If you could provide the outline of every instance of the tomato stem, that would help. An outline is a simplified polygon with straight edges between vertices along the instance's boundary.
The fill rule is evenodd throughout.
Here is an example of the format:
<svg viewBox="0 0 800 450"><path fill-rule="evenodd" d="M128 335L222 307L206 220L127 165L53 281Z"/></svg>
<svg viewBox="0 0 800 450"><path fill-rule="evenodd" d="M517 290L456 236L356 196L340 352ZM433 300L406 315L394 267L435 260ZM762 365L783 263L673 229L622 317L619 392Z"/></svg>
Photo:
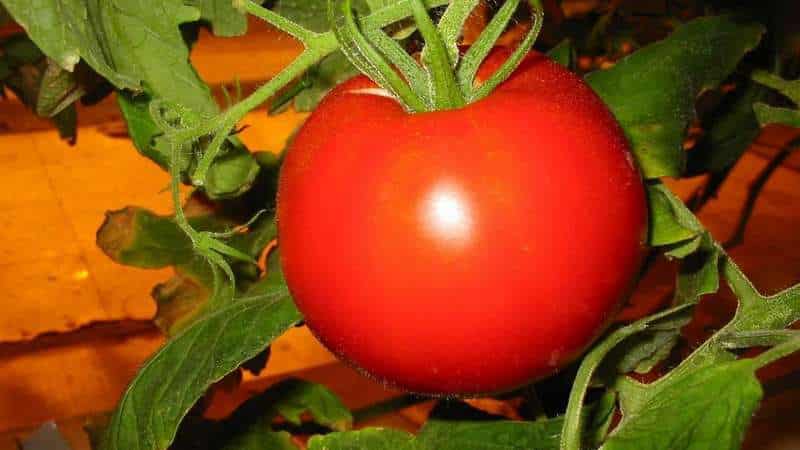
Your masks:
<svg viewBox="0 0 800 450"><path fill-rule="evenodd" d="M461 89L465 92L470 92L473 90L474 80L477 73L478 69L483 61L488 55L496 42L504 31L519 5L520 0L507 0L498 11L477 39L465 54L459 66L457 76L461 85Z"/></svg>
<svg viewBox="0 0 800 450"><path fill-rule="evenodd" d="M343 0L340 12L343 19L343 24L337 22L334 8L329 8L329 16L335 33L342 47L342 50L354 65L378 84L386 89L406 105L409 110L415 112L426 110L428 106L423 101L411 88L409 84L397 73L391 63L373 45L364 35L358 25L352 9L352 0Z"/></svg>
<svg viewBox="0 0 800 450"><path fill-rule="evenodd" d="M475 90L469 99L470 103L479 100L489 95L492 91L509 77L517 68L536 40L542 28L544 17L544 11L542 6L540 0L530 0L530 4L533 12L533 22L530 29L523 40L511 55L495 73Z"/></svg>
<svg viewBox="0 0 800 450"><path fill-rule="evenodd" d="M432 21L422 0L412 0L411 5L414 18L419 30L423 37L425 44L421 59L431 78L429 85L432 91L430 96L433 100L434 107L438 110L459 108L466 104L466 100L459 86L442 36Z"/></svg>
<svg viewBox="0 0 800 450"><path fill-rule="evenodd" d="M336 8L337 0L329 0L329 20L345 55L363 73L392 94L410 112L456 109L486 97L514 72L530 49L541 31L543 20L543 10L540 0L529 0L533 15L531 28L513 53L489 79L476 87L475 80L478 69L506 29L522 0L507 0L462 60L456 42L469 15L478 4L479 0L457 0L452 2L436 26L427 11L431 5L422 0L409 0L408 6L425 43L421 58L422 67L395 41L377 27L358 26L351 7L351 0L342 0L342 8Z"/></svg>

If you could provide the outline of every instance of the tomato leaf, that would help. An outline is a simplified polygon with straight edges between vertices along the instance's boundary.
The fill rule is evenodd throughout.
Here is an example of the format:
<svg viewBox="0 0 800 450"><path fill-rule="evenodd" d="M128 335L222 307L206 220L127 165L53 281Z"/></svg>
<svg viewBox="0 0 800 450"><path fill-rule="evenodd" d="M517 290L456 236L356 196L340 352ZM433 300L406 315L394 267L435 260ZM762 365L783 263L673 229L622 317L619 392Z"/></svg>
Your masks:
<svg viewBox="0 0 800 450"><path fill-rule="evenodd" d="M729 16L699 18L681 26L669 38L648 46L619 61L613 68L588 74L587 81L606 102L626 132L645 177L679 176L684 172L685 158L682 143L689 124L695 116L694 102L699 94L720 84L734 70L741 58L758 44L765 29L761 25L754 23L743 23Z"/></svg>
<svg viewBox="0 0 800 450"><path fill-rule="evenodd" d="M235 450L288 449L297 450L291 435L285 431L275 431L276 418L284 418L280 423L285 426L285 421L294 426L309 425L335 430L348 430L352 424L352 417L349 411L335 395L322 385L297 379L291 378L270 386L267 390L248 399L227 418L217 421L196 417L186 420L170 448L174 450L190 449L195 450Z"/></svg>
<svg viewBox="0 0 800 450"><path fill-rule="evenodd" d="M118 90L117 95L118 105L126 122L129 135L139 153L153 161L166 171L170 162L170 148L166 142L155 139L161 132L151 118L149 110L150 98L144 94L135 96L128 92ZM182 170L186 169L185 165Z"/></svg>
<svg viewBox="0 0 800 450"><path fill-rule="evenodd" d="M756 71L753 75L753 80L762 85L766 86L779 92L794 104L795 109L789 108L771 106L764 103L757 103L753 106L757 118L760 124L764 126L771 124L781 124L793 127L800 127L800 110L796 109L800 104L800 80L786 80L774 74L763 71Z"/></svg>
<svg viewBox="0 0 800 450"><path fill-rule="evenodd" d="M308 444L308 450L361 450L365 449L376 450L420 450L414 441L414 436L406 432L394 429L378 428L367 428L362 430L346 432L332 433L325 435L318 435L311 438Z"/></svg>
<svg viewBox="0 0 800 450"><path fill-rule="evenodd" d="M284 17L306 28L316 32L325 32L330 30L330 25L327 14L328 8L327 0L277 0L272 9ZM356 0L352 3L358 13L365 13L390 4L385 0Z"/></svg>
<svg viewBox="0 0 800 450"><path fill-rule="evenodd" d="M309 443L309 450L376 449L453 450L522 450L535 449L539 450L558 449L560 431L563 424L563 417L530 421L489 420L471 419L448 419L440 416L452 413L459 417L472 417L473 409L460 410L460 405L445 405L456 409L452 411L434 411L431 417L415 437L405 432L376 428L369 428L357 431L344 432L314 437ZM611 395L585 409L584 414L592 419L588 427L591 435L604 434L614 410L615 404Z"/></svg>
<svg viewBox="0 0 800 450"><path fill-rule="evenodd" d="M85 87L78 84L75 76L75 72L70 72L65 70L48 59L47 64L42 76L35 105L35 111L37 115L44 117L52 117L57 115L83 96L86 92Z"/></svg>
<svg viewBox="0 0 800 450"><path fill-rule="evenodd" d="M739 450L746 429L762 395L762 389L756 377L754 364L748 360L723 363L710 367L693 371L657 389L642 391L642 398L630 399L622 405L632 406L623 409L623 419L602 447L605 450L651 449L656 450L722 449Z"/></svg>
<svg viewBox="0 0 800 450"><path fill-rule="evenodd" d="M715 113L710 125L706 125L707 131L696 146L688 152L688 175L695 175L707 172L719 173L725 171L734 165L759 135L761 131L761 127L754 111L754 103L764 96L765 89L753 83L749 83L746 87L732 94L733 98L725 100L721 112Z"/></svg>
<svg viewBox="0 0 800 450"><path fill-rule="evenodd" d="M697 219L686 207L682 201L678 198L661 182L651 182L646 185L650 210L650 222L649 245L656 247L664 246L668 247L667 255L673 257L684 257L697 249L700 243L700 236L704 229Z"/></svg>
<svg viewBox="0 0 800 450"><path fill-rule="evenodd" d="M285 286L281 285L256 294L249 293L197 321L169 341L143 367L125 393L113 417L103 442L102 450L127 450L134 448L145 450L166 450L175 437L180 421L211 384L219 380L265 349L271 341L301 320L301 316L292 302ZM252 292L260 291L253 287Z"/></svg>
<svg viewBox="0 0 800 450"><path fill-rule="evenodd" d="M337 85L360 73L341 52L337 51L327 57L315 67L309 71L306 75L309 86L296 95L294 102L295 109L299 111L313 111L325 95Z"/></svg>
<svg viewBox="0 0 800 450"><path fill-rule="evenodd" d="M106 212L106 218L97 233L97 245L102 250L113 260L122 264L143 268L161 268L166 266L187 263L194 255L192 245L188 237L170 217L157 215L143 208L127 207L121 210Z"/></svg>
<svg viewBox="0 0 800 450"><path fill-rule="evenodd" d="M182 96L184 92L207 93L207 87L201 82L188 62L188 52L178 27L182 23L199 19L199 11L180 2L145 1L141 2L125 1L123 5L112 2L87 2L79 0L41 0L33 8L27 0L7 0L3 3L16 21L22 25L39 48L66 69L71 71L81 58L117 87L139 90L144 83L157 95L171 101L183 100L186 105L199 111L213 112L213 103L208 102L209 96L199 95L193 99Z"/></svg>
<svg viewBox="0 0 800 450"><path fill-rule="evenodd" d="M62 138L74 143L77 131L77 114L74 104L86 91L88 86L78 82L76 73L65 71L42 53L28 37L18 34L6 38L2 44L2 56L0 56L0 77L3 86L9 89L29 108L38 116L48 118L55 124Z"/></svg>
<svg viewBox="0 0 800 450"><path fill-rule="evenodd" d="M675 297L674 304L680 304L697 302L701 296L717 292L720 284L719 267L721 250L706 231L702 236L698 250L687 256L682 260L677 277Z"/></svg>
<svg viewBox="0 0 800 450"><path fill-rule="evenodd" d="M239 36L245 34L247 30L247 16L236 8L232 0L192 0L185 3L197 7L200 11L201 19L209 22L215 35L225 37Z"/></svg>
<svg viewBox="0 0 800 450"><path fill-rule="evenodd" d="M782 124L791 127L800 128L800 111L795 109L775 107L761 103L758 103L753 106L760 125L765 126L771 124Z"/></svg>
<svg viewBox="0 0 800 450"><path fill-rule="evenodd" d="M609 354L602 370L606 372L610 370L605 376L613 378L618 374L623 374L633 371L644 373L648 372L658 363L667 357L679 338L681 328L691 321L693 309L686 307L679 310L667 317L658 321L656 326L628 337Z"/></svg>
<svg viewBox="0 0 800 450"><path fill-rule="evenodd" d="M214 447L213 449L228 450L298 450L298 447L293 443L291 434L285 431L277 432L273 431L268 427L264 425L260 426L255 426L249 429L244 433L238 435L227 442L221 447ZM176 450L182 450L179 446ZM191 449L196 450L196 446ZM212 447L207 448L212 450Z"/></svg>
<svg viewBox="0 0 800 450"><path fill-rule="evenodd" d="M574 47L570 39L565 39L550 50L547 55L555 61L568 69L573 70L574 66L575 52Z"/></svg>
<svg viewBox="0 0 800 450"><path fill-rule="evenodd" d="M189 61L189 51L179 27L182 23L199 20L202 12L197 8L178 2L143 1L101 2L42 0L33 8L27 0L8 0L3 2L12 15L28 32L32 40L64 69L71 71L82 57L97 72L118 88L147 93L149 99L161 99L171 104L182 105L202 117L212 116L219 111L207 85L199 77ZM212 198L236 196L249 189L259 169L247 150L239 144L226 144L226 152L215 164L209 174L206 190ZM123 115L130 123L143 129L131 131L138 149L165 168L168 160L165 144L155 144L153 140L158 131L150 118L146 102L138 108L127 107L121 99ZM200 5L207 12L226 14L220 9L213 8L218 2L205 0ZM227 8L233 9L229 1Z"/></svg>
<svg viewBox="0 0 800 450"><path fill-rule="evenodd" d="M559 435L563 420L557 418L540 420L532 422L514 421L495 421L457 422L432 420L425 424L417 438L421 448L433 450L458 450L463 449L488 450L559 449Z"/></svg>
<svg viewBox="0 0 800 450"><path fill-rule="evenodd" d="M290 378L273 385L269 389L245 402L228 421L234 422L248 418L258 417L261 422L271 423L278 415L293 425L299 425L303 423L304 413L315 423L336 431L342 431L349 430L352 426L353 418L350 412L336 395L322 385L294 378Z"/></svg>
<svg viewBox="0 0 800 450"><path fill-rule="evenodd" d="M97 234L97 244L110 258L119 263L135 267L153 269L174 266L176 274L173 278L155 287L152 294L158 305L155 322L167 335L173 335L215 305L211 298L214 290L213 273L205 260L195 254L192 244L171 216L160 216L142 208L128 207L121 210L106 213L106 219ZM226 244L256 259L276 234L275 224L271 217L263 216L246 232L238 233L227 239ZM233 227L237 222L224 215L205 213L191 217L189 221L196 229L219 232ZM254 267L233 265L239 281L244 283L259 276Z"/></svg>

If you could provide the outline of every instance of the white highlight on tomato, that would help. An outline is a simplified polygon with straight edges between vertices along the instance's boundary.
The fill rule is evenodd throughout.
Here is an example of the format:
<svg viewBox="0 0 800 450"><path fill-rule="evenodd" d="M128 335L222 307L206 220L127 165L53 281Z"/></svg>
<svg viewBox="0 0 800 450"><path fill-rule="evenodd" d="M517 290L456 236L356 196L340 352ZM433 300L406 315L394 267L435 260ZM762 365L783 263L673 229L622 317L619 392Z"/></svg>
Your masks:
<svg viewBox="0 0 800 450"><path fill-rule="evenodd" d="M431 191L424 203L424 210L423 215L426 229L438 240L453 242L463 242L469 239L472 229L473 223L468 201L456 186L449 184L440 184Z"/></svg>

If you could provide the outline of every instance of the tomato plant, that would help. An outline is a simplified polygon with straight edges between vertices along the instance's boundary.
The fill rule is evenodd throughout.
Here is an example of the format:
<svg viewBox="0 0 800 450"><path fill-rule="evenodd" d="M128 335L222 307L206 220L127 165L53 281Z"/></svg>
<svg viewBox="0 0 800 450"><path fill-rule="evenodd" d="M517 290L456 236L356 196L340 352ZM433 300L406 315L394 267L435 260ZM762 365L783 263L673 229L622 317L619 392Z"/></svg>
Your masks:
<svg viewBox="0 0 800 450"><path fill-rule="evenodd" d="M739 448L753 416L766 394L756 371L800 349L800 284L768 296L761 294L720 243L693 214L715 195L765 125L800 126L797 44L797 4L705 1L629 2L422 0L193 0L85 2L0 0L27 36L2 41L0 80L41 116L52 116L66 137L75 135L75 101L94 102L113 86L135 149L170 173L174 213L164 217L134 206L110 213L98 233L98 245L117 262L143 268L175 267L176 276L152 291L159 308L156 320L169 339L142 367L96 440L101 450L296 448L299 441L309 449L476 450L504 448L636 450L640 449ZM332 350L379 379L416 392L448 396L520 389L478 400L438 399L416 435L387 428L354 429L376 414L428 398L410 395L351 412L326 386L296 379L282 380L250 398L226 419L203 418L204 397L222 380L235 383L242 369L257 373L268 363L270 344L289 329L306 322ZM202 26L222 37L247 32L249 15L300 41L304 49L287 67L246 96L238 95L220 107L192 66L188 56ZM268 101L273 114L287 107L314 111L282 155L249 151L236 136L246 115ZM673 291L654 314L609 325L609 319L654 261L667 261L676 272ZM731 319L687 344L683 332L701 298L712 300L725 281L739 304ZM740 242L760 188L800 144L799 137L782 148L757 177L730 245ZM706 182L685 202L672 193L662 179L704 176ZM184 200L182 182L194 189Z"/></svg>
<svg viewBox="0 0 800 450"><path fill-rule="evenodd" d="M604 104L581 79L540 53L527 56L513 76L485 99L458 109L409 115L391 96L375 94L377 86L363 76L342 84L327 96L294 138L282 167L277 215L282 264L289 288L308 325L331 350L383 381L413 391L442 395L483 393L510 389L552 373L572 360L600 333L633 284L646 240L647 209L644 189L624 134ZM483 68L487 79L509 55L503 51L492 54Z"/></svg>

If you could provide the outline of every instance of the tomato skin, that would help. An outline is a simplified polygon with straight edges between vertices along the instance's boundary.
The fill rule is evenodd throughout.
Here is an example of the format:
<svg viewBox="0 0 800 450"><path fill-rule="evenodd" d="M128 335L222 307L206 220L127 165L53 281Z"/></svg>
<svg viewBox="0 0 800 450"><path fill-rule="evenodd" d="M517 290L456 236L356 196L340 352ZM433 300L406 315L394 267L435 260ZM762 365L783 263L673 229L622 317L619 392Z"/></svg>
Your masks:
<svg viewBox="0 0 800 450"><path fill-rule="evenodd" d="M331 351L383 382L414 392L439 395L469 395L507 390L549 375L577 357L608 323L631 288L641 262L647 230L647 206L642 182L622 131L602 101L579 78L539 53L531 53L512 77L487 98L461 109L408 115L395 100L370 93L375 84L360 76L341 85L327 96L295 137L282 167L278 197L278 228L283 270L291 292L309 327ZM481 69L480 76L487 77L505 59L507 52L495 51Z"/></svg>

